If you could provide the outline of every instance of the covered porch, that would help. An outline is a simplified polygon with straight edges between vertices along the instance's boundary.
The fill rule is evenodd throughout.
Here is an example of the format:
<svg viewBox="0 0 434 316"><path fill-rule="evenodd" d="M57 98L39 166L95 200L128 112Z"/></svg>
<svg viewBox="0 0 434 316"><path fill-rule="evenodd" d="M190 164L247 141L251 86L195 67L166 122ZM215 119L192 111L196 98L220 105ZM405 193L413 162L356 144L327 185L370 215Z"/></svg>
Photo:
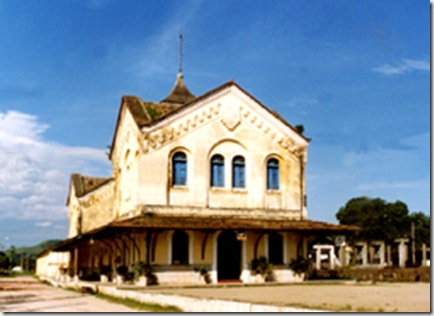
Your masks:
<svg viewBox="0 0 434 316"><path fill-rule="evenodd" d="M289 267L290 262L299 258L307 258L309 239L323 235L351 234L356 228L308 220L299 220L275 219L271 220L215 216L169 216L150 214L144 214L135 217L117 220L101 228L61 242L46 251L65 252L69 253L69 261L64 273L66 277L92 281L120 282L137 280L137 266L141 265L152 271L159 284L198 284L206 282L241 282L245 283L264 282L264 278L253 270L254 259L265 258L267 264L272 264L272 280L280 282L295 282L303 280L303 276L295 274Z"/></svg>

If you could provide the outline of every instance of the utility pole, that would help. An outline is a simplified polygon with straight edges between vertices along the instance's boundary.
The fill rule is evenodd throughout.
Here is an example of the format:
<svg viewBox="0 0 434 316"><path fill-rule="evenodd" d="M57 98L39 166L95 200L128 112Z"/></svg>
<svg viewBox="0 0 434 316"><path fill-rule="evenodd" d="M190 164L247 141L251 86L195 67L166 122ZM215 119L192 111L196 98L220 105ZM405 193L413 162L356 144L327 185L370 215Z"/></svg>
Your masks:
<svg viewBox="0 0 434 316"><path fill-rule="evenodd" d="M412 258L412 265L415 266L416 262L416 251L415 246L416 248L415 235L415 224L413 220L411 223L411 238Z"/></svg>

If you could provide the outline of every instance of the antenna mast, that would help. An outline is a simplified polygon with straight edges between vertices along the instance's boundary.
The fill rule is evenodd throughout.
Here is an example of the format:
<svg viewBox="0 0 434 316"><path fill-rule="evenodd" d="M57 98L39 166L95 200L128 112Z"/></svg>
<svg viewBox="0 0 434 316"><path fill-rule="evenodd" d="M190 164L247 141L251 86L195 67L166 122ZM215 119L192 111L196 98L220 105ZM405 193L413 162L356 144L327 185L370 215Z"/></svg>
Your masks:
<svg viewBox="0 0 434 316"><path fill-rule="evenodd" d="M179 40L180 41L179 44L179 66L178 73L182 74L182 42L183 38L182 33L180 33Z"/></svg>

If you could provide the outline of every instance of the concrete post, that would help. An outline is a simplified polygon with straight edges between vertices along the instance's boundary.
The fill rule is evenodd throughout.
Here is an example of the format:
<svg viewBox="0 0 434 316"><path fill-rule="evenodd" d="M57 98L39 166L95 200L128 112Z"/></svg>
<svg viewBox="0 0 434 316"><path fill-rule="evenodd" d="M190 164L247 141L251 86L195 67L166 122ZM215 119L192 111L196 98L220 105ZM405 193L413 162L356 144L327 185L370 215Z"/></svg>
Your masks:
<svg viewBox="0 0 434 316"><path fill-rule="evenodd" d="M327 249L329 253L329 265L330 269L334 270L335 266L335 259L334 261L335 256L334 252L334 248L335 247L331 246L328 248Z"/></svg>
<svg viewBox="0 0 434 316"><path fill-rule="evenodd" d="M316 248L316 269L319 270L321 269L321 248L317 247Z"/></svg>
<svg viewBox="0 0 434 316"><path fill-rule="evenodd" d="M392 266L391 251L391 245L387 245L387 257L386 261L387 259L387 264L388 266Z"/></svg>
<svg viewBox="0 0 434 316"><path fill-rule="evenodd" d="M380 246L380 265L384 266L385 264L385 244L383 241Z"/></svg>
<svg viewBox="0 0 434 316"><path fill-rule="evenodd" d="M405 242L406 244L409 240L406 238L399 238L401 239L396 239L395 242L399 243L398 247L399 259L399 266L401 267L405 267L406 251L406 247Z"/></svg>
<svg viewBox="0 0 434 316"><path fill-rule="evenodd" d="M427 249L425 248L427 248L425 243L423 243L422 246L422 261L421 265L424 266L428 265L427 264L427 254L426 256L427 251L426 251Z"/></svg>
<svg viewBox="0 0 434 316"><path fill-rule="evenodd" d="M365 266L368 264L368 247L367 243L363 243L362 250L362 265Z"/></svg>

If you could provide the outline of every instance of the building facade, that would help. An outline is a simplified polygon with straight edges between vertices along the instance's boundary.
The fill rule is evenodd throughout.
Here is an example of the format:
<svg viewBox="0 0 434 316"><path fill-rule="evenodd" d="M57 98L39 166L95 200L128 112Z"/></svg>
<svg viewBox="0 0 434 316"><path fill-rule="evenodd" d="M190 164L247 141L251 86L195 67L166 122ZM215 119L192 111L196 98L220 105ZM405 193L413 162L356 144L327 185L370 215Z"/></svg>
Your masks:
<svg viewBox="0 0 434 316"><path fill-rule="evenodd" d="M194 96L187 88L180 73L170 94L160 102L146 102L135 96L123 96L109 156L112 163L112 176L104 179L77 174L72 174L67 202L70 221L69 238L49 250L69 253L68 275L88 278L93 275L108 274L112 280L121 266L131 272L138 261L152 266L160 284L189 283L202 282L197 267L206 267L212 282L234 281L253 282L257 279L252 270L252 261L263 256L273 265L273 279L283 282L301 280L289 267L291 260L306 258L309 239L324 234L330 235L351 233L355 228L307 220L305 174L309 140L295 129L275 112L270 110L232 80L198 97ZM48 255L48 251L41 254L38 262Z"/></svg>

